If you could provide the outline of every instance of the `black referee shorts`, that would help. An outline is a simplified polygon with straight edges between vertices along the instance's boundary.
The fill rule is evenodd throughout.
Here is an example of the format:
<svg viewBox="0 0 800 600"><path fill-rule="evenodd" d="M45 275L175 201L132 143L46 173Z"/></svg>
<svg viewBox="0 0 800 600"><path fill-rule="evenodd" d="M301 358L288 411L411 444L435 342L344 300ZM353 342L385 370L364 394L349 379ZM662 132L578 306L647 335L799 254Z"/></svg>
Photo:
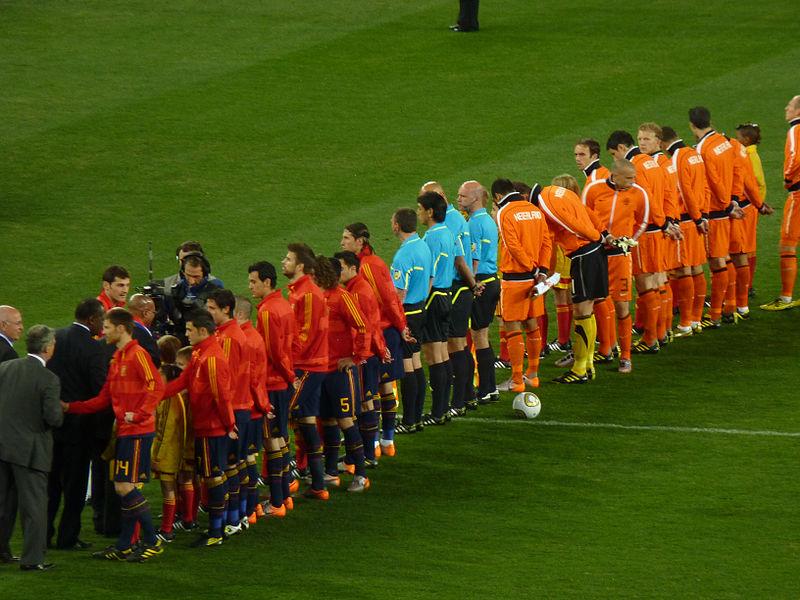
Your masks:
<svg viewBox="0 0 800 600"><path fill-rule="evenodd" d="M403 358L408 359L412 358L413 354L420 351L425 317L425 302L411 304L404 304L403 306L407 324L410 334L416 341L412 342L403 341Z"/></svg>
<svg viewBox="0 0 800 600"><path fill-rule="evenodd" d="M500 296L500 281L497 275L492 275L486 274L475 277L478 281L484 283L484 292L479 296L475 296L472 303L471 314L471 329L475 331L486 328L492 323Z"/></svg>
<svg viewBox="0 0 800 600"><path fill-rule="evenodd" d="M450 320L448 338L461 338L466 337L469 326L472 305L474 300L473 293L465 282L455 282L451 289L451 301Z"/></svg>
<svg viewBox="0 0 800 600"><path fill-rule="evenodd" d="M572 303L576 303L608 297L608 265L606 252L600 242L590 242L567 256L571 259L571 266L570 270Z"/></svg>
<svg viewBox="0 0 800 600"><path fill-rule="evenodd" d="M451 307L450 290L446 288L432 288L425 306L425 316L421 342L424 343L443 342L447 341L450 328L450 317Z"/></svg>

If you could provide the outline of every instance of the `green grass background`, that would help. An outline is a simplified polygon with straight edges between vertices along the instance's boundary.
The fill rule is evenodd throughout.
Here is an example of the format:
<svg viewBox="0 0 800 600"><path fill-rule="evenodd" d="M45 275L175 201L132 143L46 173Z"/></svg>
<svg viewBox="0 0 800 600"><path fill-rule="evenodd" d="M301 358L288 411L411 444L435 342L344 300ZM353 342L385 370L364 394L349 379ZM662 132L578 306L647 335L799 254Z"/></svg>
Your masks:
<svg viewBox="0 0 800 600"><path fill-rule="evenodd" d="M389 260L396 246L387 224L393 208L412 205L420 183L437 178L453 198L459 182L473 177L488 185L497 175L541 183L564 171L576 174L571 145L585 135L604 142L609 132L651 120L673 126L688 139L687 107L705 103L722 131L752 119L761 124L769 202L780 209L785 102L800 90L794 73L800 61L795 7L789 2L655 1L644 3L509 0L483 3L479 35L448 33L457 8L455 0L258 2L176 2L166 5L142 2L0 2L0 302L21 307L27 324L65 325L78 299L97 294L102 269L115 262L128 266L137 284L147 278L146 245L153 241L157 276L175 271L173 249L183 239L201 239L217 273L235 291L246 291L246 266L256 259L280 260L289 241L306 240L319 252L333 252L344 224L360 219L370 225L378 252ZM338 494L325 506L302 504L286 521L266 524L214 552L193 552L180 540L151 565L93 563L85 555L51 552L57 571L37 577L0 566L0 598L213 595L237 593L291 597L666 597L798 597L798 438L568 428L506 423L511 411L507 400L445 428L400 440L398 457L383 460L368 494L358 498ZM751 322L677 343L656 357L637 358L630 378L600 371L600 380L586 387L542 387L542 420L800 431L796 392L799 310L775 314L756 312ZM777 291L777 216L761 220L756 304L771 299ZM558 373L546 360L543 377Z"/></svg>

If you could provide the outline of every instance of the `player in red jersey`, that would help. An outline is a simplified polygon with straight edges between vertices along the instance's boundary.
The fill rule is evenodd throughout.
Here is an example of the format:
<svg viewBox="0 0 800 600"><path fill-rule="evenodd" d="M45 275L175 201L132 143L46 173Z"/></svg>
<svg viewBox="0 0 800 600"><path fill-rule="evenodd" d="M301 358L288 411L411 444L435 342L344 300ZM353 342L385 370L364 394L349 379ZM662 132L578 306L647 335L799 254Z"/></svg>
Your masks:
<svg viewBox="0 0 800 600"><path fill-rule="evenodd" d="M277 274L274 266L266 261L259 261L248 267L248 283L252 296L260 300L257 308L256 329L263 341L266 353L265 385L274 418L265 423L264 435L267 451L266 471L269 479L271 501L265 512L267 516L280 516L285 513L278 504L278 499L283 498L283 508L290 510L294 507L290 488L300 485L290 476L290 456L288 446L288 414L295 376L292 361L292 342L294 334L294 315L290 305L276 286ZM275 453L274 449L276 442L281 454L279 458ZM279 482L281 489L279 493L278 488Z"/></svg>
<svg viewBox="0 0 800 600"><path fill-rule="evenodd" d="M403 377L403 341L410 337L402 304L398 296L387 265L375 252L370 242L370 233L365 223L357 222L346 226L343 232L340 244L343 250L353 252L358 256L360 263L359 271L370 285L374 292L380 312L380 325L386 345L392 357L390 361L382 363L380 377L380 407L382 418L382 425L380 449L383 455L394 456L396 452L394 441L397 408L398 404L395 389L395 382Z"/></svg>
<svg viewBox="0 0 800 600"><path fill-rule="evenodd" d="M107 312L104 320L103 331L106 342L115 345L117 349L110 364L106 382L97 397L88 400L61 404L65 412L75 414L90 414L111 407L116 417L117 435L113 465L115 490L122 502L122 530L116 544L94 554L95 558L141 562L163 552L161 541L157 537L147 501L140 491L141 485L150 479L150 452L155 432L155 410L164 393L164 384L150 356L132 337L134 323L132 314L116 306ZM130 547L137 524L141 527L144 544L137 549Z"/></svg>
<svg viewBox="0 0 800 600"><path fill-rule="evenodd" d="M165 396L172 396L184 390L188 390L195 442L196 471L208 494L209 523L208 534L198 539L194 545L199 547L214 546L223 544L223 522L226 503L226 486L225 471L230 441L238 437L235 426L235 419L231 402L232 388L231 374L221 346L214 334L216 327L213 317L205 310L196 310L186 321L186 335L193 348L191 362L178 378L168 383L164 392Z"/></svg>
<svg viewBox="0 0 800 600"><path fill-rule="evenodd" d="M296 376L293 395L290 402L290 415L296 427L295 434L305 446L313 484L304 493L308 497L326 501L330 496L325 488L322 443L315 423L320 415L320 398L322 386L328 371L328 311L323 293L312 278L316 262L313 251L305 243L288 244L288 251L282 262L283 273L289 280L289 303L294 314L295 324L295 334L292 340L292 357Z"/></svg>
<svg viewBox="0 0 800 600"><path fill-rule="evenodd" d="M102 289L97 298L103 305L104 309L107 311L115 307L125 307L130 284L130 274L124 267L117 265L112 265L105 270L102 277Z"/></svg>

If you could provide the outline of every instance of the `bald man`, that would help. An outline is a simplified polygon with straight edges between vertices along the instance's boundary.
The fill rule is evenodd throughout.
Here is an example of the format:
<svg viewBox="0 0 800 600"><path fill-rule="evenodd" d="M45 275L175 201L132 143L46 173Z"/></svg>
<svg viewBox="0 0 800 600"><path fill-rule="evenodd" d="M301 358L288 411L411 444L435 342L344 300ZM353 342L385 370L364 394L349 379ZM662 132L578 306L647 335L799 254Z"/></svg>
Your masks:
<svg viewBox="0 0 800 600"><path fill-rule="evenodd" d="M140 343L138 344L149 353L156 367L160 367L160 354L158 348L157 342L150 328L156 315L156 308L153 299L143 294L138 293L131 296L128 302L128 310L133 315L134 321L133 338Z"/></svg>
<svg viewBox="0 0 800 600"><path fill-rule="evenodd" d="M23 329L23 323L22 316L19 310L9 305L2 305L0 308L0 363L9 360L19 358L18 353L13 349L13 344L20 339Z"/></svg>

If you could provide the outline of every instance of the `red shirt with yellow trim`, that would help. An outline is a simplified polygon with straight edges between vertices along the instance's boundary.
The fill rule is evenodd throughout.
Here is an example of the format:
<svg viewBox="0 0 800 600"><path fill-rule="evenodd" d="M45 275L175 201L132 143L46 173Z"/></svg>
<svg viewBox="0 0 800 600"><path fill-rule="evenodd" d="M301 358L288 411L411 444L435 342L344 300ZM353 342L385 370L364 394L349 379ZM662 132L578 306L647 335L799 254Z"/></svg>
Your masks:
<svg viewBox="0 0 800 600"><path fill-rule="evenodd" d="M264 341L249 320L240 324L240 328L244 334L249 351L250 367L250 393L252 401L251 417L256 418L268 414L270 406L266 391L266 374L267 362Z"/></svg>
<svg viewBox="0 0 800 600"><path fill-rule="evenodd" d="M262 299L257 308L257 321L256 330L263 339L266 353L266 390L271 391L285 390L292 384L295 378L292 356L294 329L294 314L290 305L283 297L280 290L276 290Z"/></svg>
<svg viewBox="0 0 800 600"><path fill-rule="evenodd" d="M126 307L126 301L114 302L106 293L103 289L97 297L97 298L102 304L106 312L111 309L117 307Z"/></svg>
<svg viewBox="0 0 800 600"><path fill-rule="evenodd" d="M359 253L360 265L360 272L373 290L380 312L380 328L384 329L391 326L402 332L406 327L406 321L405 314L397 293L388 268L384 261L377 256L370 247L366 247Z"/></svg>
<svg viewBox="0 0 800 600"><path fill-rule="evenodd" d="M309 275L303 275L296 282L288 284L289 292L288 301L293 311L295 321L294 336L292 342L292 357L295 369L313 372L326 372L328 368L328 310L322 290L315 284Z"/></svg>
<svg viewBox="0 0 800 600"><path fill-rule="evenodd" d="M371 339L370 349L373 355L383 360L385 354L386 346L385 341L380 323L380 312L376 298L373 290L365 278L360 273L346 283L345 288L355 299L365 318Z"/></svg>
<svg viewBox="0 0 800 600"><path fill-rule="evenodd" d="M119 437L151 434L155 432L155 414L156 408L164 393L164 384L149 354L139 344L136 340L131 340L125 347L115 352L110 363L106 382L97 397L85 401L69 403L67 412L74 414L85 414L98 412L111 406L117 420L117 433ZM129 423L124 419L127 412L133 412L133 422Z"/></svg>
<svg viewBox="0 0 800 600"><path fill-rule="evenodd" d="M231 385L232 396L231 400L234 410L248 410L252 408L253 399L250 392L250 350L244 333L235 319L231 319L216 328L215 334L222 348L223 354L228 364L232 380Z"/></svg>
<svg viewBox="0 0 800 600"><path fill-rule="evenodd" d="M370 350L371 337L367 329L365 319L354 297L346 290L338 286L324 292L327 305L329 310L328 333L328 353L327 371L334 371L338 369L338 361L343 358L351 358L357 364L368 359L372 354Z"/></svg>
<svg viewBox="0 0 800 600"><path fill-rule="evenodd" d="M188 390L194 431L196 437L216 437L225 435L234 429L235 421L230 396L231 374L221 346L213 334L195 346L190 364L179 377L167 384L164 393L167 397L175 395L183 390Z"/></svg>

